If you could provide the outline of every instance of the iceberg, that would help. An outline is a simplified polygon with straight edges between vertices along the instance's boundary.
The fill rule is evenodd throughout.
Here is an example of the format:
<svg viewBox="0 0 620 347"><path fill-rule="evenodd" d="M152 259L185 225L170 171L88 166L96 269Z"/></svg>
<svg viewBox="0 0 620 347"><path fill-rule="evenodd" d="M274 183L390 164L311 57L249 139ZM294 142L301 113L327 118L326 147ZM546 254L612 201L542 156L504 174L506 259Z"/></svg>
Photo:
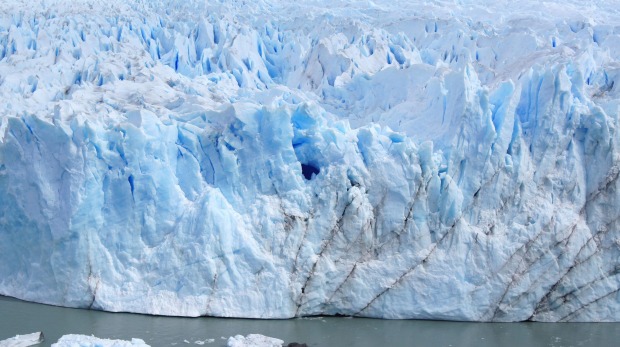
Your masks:
<svg viewBox="0 0 620 347"><path fill-rule="evenodd" d="M54 0L36 2L17 1L0 3L0 197L0 294L41 303L101 310L184 316L279 318L320 315L483 321L620 321L620 160L618 122L620 111L620 18L613 1L590 5L573 2L485 2L455 5L376 1L364 5L320 0L299 4L267 0L254 3L185 1L83 1L70 5Z"/></svg>
<svg viewBox="0 0 620 347"><path fill-rule="evenodd" d="M8 339L0 340L0 347L24 347L31 346L39 344L44 341L44 335L40 332L33 333L20 335L17 335L13 337Z"/></svg>

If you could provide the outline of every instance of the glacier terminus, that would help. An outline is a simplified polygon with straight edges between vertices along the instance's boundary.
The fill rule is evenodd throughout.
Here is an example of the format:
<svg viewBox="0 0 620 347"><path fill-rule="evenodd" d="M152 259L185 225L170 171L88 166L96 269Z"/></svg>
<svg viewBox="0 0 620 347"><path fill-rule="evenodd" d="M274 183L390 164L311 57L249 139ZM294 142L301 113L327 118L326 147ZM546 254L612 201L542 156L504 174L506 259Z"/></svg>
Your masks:
<svg viewBox="0 0 620 347"><path fill-rule="evenodd" d="M480 321L620 321L620 8L616 1L439 1L435 2L314 0L298 3L282 1L99 1L22 0L0 2L0 295L61 306L164 315L275 318L323 315Z"/></svg>

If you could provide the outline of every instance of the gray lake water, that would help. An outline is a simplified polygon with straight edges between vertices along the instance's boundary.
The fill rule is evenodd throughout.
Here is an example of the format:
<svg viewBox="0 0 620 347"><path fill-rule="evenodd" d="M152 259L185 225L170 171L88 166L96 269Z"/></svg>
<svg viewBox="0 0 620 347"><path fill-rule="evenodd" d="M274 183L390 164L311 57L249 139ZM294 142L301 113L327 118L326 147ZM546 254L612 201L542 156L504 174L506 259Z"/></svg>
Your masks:
<svg viewBox="0 0 620 347"><path fill-rule="evenodd" d="M85 334L104 338L123 339L140 338L152 346L197 346L207 339L215 339L213 343L204 343L204 346L225 346L230 335L257 333L282 339L286 342L303 342L311 346L360 346L364 347L413 346L449 347L468 346L620 346L620 323L478 323L402 320L385 320L356 318L322 317L285 320L261 320L243 319L162 317L122 313L114 313L57 307L20 301L12 298L0 296L0 340L20 334L43 331L46 341L38 346L49 346L64 334Z"/></svg>

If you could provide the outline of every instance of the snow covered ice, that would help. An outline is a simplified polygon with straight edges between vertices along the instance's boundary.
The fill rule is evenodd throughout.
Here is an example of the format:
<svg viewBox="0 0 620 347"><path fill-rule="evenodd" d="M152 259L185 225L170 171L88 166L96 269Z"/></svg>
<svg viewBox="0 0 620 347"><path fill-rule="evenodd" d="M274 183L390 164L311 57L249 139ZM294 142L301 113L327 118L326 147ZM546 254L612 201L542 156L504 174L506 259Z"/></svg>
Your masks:
<svg viewBox="0 0 620 347"><path fill-rule="evenodd" d="M356 4L340 1L279 2L119 1L79 1L69 5L59 0L0 2L0 294L55 305L167 315L275 318L337 314L373 317L499 321L620 321L620 160L618 126L620 91L620 11L614 1L584 4L578 1L518 2L443 2L432 5L396 1Z"/></svg>

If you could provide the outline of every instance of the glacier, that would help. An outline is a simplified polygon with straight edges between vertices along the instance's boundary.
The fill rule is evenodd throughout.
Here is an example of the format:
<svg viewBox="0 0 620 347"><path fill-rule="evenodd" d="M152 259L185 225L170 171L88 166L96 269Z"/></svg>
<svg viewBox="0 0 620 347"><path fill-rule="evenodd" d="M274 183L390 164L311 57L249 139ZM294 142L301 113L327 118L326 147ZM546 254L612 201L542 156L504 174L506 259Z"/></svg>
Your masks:
<svg viewBox="0 0 620 347"><path fill-rule="evenodd" d="M620 321L620 157L618 127L620 93L620 10L613 2L451 1L424 3L376 1L363 4L316 0L295 4L277 1L75 1L44 0L35 2L0 2L0 294L53 305L162 315L279 318L320 315L484 321Z"/></svg>

